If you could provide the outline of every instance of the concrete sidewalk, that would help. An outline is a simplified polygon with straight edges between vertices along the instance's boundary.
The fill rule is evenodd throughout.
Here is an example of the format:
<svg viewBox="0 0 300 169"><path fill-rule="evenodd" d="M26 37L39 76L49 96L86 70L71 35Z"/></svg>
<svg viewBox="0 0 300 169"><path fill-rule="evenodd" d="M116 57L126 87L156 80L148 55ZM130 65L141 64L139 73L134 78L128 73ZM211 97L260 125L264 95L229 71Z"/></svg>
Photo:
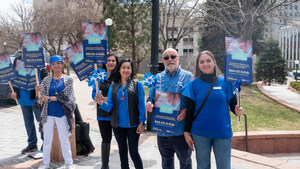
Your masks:
<svg viewBox="0 0 300 169"><path fill-rule="evenodd" d="M258 88L260 89L262 93L276 102L288 108L298 112L299 114L300 112L300 94L295 92L289 88L289 82L294 80L288 76L288 81L287 83L282 85L276 84L272 84L271 86L263 85L261 82L257 83Z"/></svg>
<svg viewBox="0 0 300 169"><path fill-rule="evenodd" d="M16 169L27 168L36 168L41 165L42 161L41 159L35 160L27 156L20 153L23 148L27 146L27 138L21 111L20 106L9 105L6 103L0 103L0 115L1 119L0 128L0 168L5 169L18 168ZM73 160L77 169L94 169L101 167L101 162L100 149L101 139L96 118L96 114L95 105L91 98L91 91L86 82L79 82L78 78L73 75L75 94L83 119L91 124L90 136L95 147L95 151L88 156L79 156ZM233 169L264 169L279 168L300 169L300 164L289 162L288 159L279 160L232 149L232 153L231 160ZM139 146L139 151L143 160L144 168L147 169L157 169L161 168L161 158L157 147L156 134L152 132L144 132L141 136ZM120 169L120 162L117 144L113 136L109 165L111 169ZM51 168L62 168L64 162L55 162L50 165ZM192 154L193 169L196 169L195 151ZM212 153L212 169L216 168L214 159ZM175 160L175 168L179 169L179 164L178 160ZM130 167L133 168L135 167L130 159ZM39 139L38 146L40 147L42 143ZM299 154L295 154L295 156L299 156Z"/></svg>
<svg viewBox="0 0 300 169"><path fill-rule="evenodd" d="M19 106L12 106L14 107L0 108L0 116L3 120L0 124L0 131L1 133L0 138L1 142L0 147L0 168L5 169L18 168L16 169L27 168L36 168L42 163L42 159L36 160L20 153L21 149L27 146L25 130L21 113ZM290 169L300 168L300 165L287 162L287 160L278 160L236 150L232 149L232 169L254 169L259 168L263 169L276 168L285 168L289 166ZM161 168L161 160L156 141L156 134L152 132L146 132L141 136L139 150L143 160L144 168L149 169L156 169ZM101 139L97 123L95 120L87 118L85 120L91 123L91 127L90 136L96 148L94 152L88 156L79 156L73 160L77 169L87 169L100 168L101 166L100 147ZM110 169L116 169L120 168L120 163L117 144L113 138L110 159ZM51 163L51 168L62 168L63 164L62 162ZM196 168L195 152L192 153L193 167ZM216 168L214 159L212 154L212 168ZM176 168L179 168L179 163L176 159ZM134 168L133 164L130 160L130 167ZM39 146L41 145L41 141L39 139Z"/></svg>

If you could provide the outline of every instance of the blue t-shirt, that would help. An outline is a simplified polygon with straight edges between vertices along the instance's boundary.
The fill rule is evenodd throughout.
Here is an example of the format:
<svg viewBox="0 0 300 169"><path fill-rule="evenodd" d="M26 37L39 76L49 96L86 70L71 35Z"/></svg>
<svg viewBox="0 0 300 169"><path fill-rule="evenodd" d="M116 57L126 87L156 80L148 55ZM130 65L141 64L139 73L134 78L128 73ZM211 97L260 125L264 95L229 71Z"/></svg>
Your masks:
<svg viewBox="0 0 300 169"><path fill-rule="evenodd" d="M48 104L48 115L50 116L61 117L65 114L62 108L62 104L57 100L58 101L50 101ZM55 96L64 89L64 80L63 78L56 80L52 78L52 79L49 90L49 96Z"/></svg>
<svg viewBox="0 0 300 169"><path fill-rule="evenodd" d="M33 106L35 101L35 99L33 100L30 99L31 91L23 90L25 89L20 89L20 99L18 99L19 104L25 106Z"/></svg>
<svg viewBox="0 0 300 169"><path fill-rule="evenodd" d="M155 86L150 89L150 94L152 99L156 98L155 97L156 90L167 92L180 93L183 88L186 84L192 80L193 76L194 75L190 72L179 68L178 70L174 72L172 76L171 76L167 70L165 70L157 75L157 82ZM185 121L183 120L178 122L178 126L176 129L175 134L158 132L156 133L160 136L176 136L183 135L184 133L184 129ZM181 101L180 110L187 107L186 106L186 102Z"/></svg>
<svg viewBox="0 0 300 169"><path fill-rule="evenodd" d="M108 94L107 102L103 102L103 105L101 105L98 107L105 111L110 112L113 107L114 106L118 106L118 121L117 125L118 127L129 128L135 127L138 125L133 126L130 126L128 107L127 93L126 84L123 88L120 84L120 87L118 91L117 96L118 105L114 105L112 97L112 84L109 89ZM138 101L139 117L139 121L140 123L144 123L146 119L145 100L144 101L145 95L145 94L143 86L141 82L138 82ZM123 92L124 94L124 99L120 99L123 97Z"/></svg>
<svg viewBox="0 0 300 169"><path fill-rule="evenodd" d="M232 137L231 123L229 111L229 107L230 99L235 96L234 91L234 87L232 82L226 82L223 76L220 76L214 86L204 106L199 114L192 124L191 131L192 133L200 136L218 138L227 138ZM213 83L208 83L203 81L199 78L197 78L192 81L184 88L183 95L192 99L195 103L195 110L194 115L195 115L203 102L212 84Z"/></svg>

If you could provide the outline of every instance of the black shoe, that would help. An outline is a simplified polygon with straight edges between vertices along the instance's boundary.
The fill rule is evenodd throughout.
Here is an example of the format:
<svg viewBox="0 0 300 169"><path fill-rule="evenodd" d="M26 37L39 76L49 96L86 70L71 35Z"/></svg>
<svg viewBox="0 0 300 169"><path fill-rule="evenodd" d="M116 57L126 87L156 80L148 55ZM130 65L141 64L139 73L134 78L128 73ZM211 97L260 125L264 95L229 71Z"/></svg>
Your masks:
<svg viewBox="0 0 300 169"><path fill-rule="evenodd" d="M38 150L38 147L35 145L30 145L28 146L20 152L23 154L30 152L33 152Z"/></svg>

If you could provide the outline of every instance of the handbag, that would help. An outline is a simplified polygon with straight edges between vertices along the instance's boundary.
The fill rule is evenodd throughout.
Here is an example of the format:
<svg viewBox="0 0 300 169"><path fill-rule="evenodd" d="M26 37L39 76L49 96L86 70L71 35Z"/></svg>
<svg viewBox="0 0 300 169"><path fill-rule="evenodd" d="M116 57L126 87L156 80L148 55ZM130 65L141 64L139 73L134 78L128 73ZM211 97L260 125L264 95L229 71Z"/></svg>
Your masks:
<svg viewBox="0 0 300 169"><path fill-rule="evenodd" d="M202 104L198 110L195 116L193 118L193 122L195 120L204 106L208 98L208 97L210 94L212 90L215 83L217 82L218 78L215 78L206 96Z"/></svg>

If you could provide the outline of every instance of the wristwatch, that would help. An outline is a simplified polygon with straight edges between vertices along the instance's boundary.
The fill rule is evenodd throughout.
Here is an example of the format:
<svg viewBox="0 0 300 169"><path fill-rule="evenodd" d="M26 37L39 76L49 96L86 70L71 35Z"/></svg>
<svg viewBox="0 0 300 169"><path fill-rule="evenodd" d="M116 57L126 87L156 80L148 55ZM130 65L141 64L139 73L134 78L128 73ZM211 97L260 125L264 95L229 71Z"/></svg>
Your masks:
<svg viewBox="0 0 300 169"><path fill-rule="evenodd" d="M52 101L50 99L50 95L48 98L48 102Z"/></svg>

